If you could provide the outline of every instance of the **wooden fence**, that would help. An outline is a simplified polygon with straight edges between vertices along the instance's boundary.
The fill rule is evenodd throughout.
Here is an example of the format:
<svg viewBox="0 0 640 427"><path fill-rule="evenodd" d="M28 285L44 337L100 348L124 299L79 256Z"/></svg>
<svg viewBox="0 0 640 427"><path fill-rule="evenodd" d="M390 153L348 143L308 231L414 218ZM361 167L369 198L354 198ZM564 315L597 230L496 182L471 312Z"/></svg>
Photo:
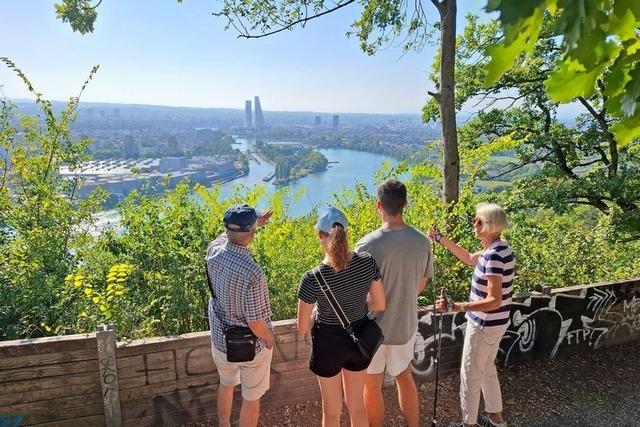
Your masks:
<svg viewBox="0 0 640 427"><path fill-rule="evenodd" d="M211 354L210 332L202 332L116 343L114 329L102 326L96 333L47 338L0 342L0 426L36 425L61 426L113 426L180 425L215 421L215 401L218 378ZM640 340L640 279L553 290L549 295L536 294L517 297L511 312L511 325L501 343L499 361L506 364L537 358L552 358L569 351L590 351L602 347ZM293 320L275 322L276 341L271 369L271 387L263 399L263 407L267 408L320 398L316 377L307 368L310 351L310 340L298 337ZM419 321L413 366L414 375L418 381L429 381L433 374L434 326L438 317L426 309L418 313ZM462 313L442 315L442 371L454 371L458 369L466 322Z"/></svg>

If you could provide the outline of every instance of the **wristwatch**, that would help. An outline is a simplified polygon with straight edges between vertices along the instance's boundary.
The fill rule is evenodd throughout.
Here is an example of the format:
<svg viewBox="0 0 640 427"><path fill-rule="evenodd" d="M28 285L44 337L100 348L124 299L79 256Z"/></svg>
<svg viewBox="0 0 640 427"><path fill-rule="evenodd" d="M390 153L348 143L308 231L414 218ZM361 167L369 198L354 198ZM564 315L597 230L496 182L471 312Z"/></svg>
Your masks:
<svg viewBox="0 0 640 427"><path fill-rule="evenodd" d="M442 234L440 232L436 232L434 235L434 239L436 243L440 243L441 237L442 239Z"/></svg>

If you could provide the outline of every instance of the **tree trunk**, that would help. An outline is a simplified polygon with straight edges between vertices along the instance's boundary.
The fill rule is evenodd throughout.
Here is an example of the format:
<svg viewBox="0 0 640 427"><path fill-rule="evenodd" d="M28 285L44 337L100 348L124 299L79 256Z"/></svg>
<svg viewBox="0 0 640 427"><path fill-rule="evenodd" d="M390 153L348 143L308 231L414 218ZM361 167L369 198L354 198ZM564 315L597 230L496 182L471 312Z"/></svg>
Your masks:
<svg viewBox="0 0 640 427"><path fill-rule="evenodd" d="M456 21L457 7L457 0L442 0L437 7L440 15L441 33L440 98L440 114L442 129L444 150L443 173L443 195L446 203L457 203L459 195L459 176L460 172L455 104L455 84L454 80L455 66Z"/></svg>

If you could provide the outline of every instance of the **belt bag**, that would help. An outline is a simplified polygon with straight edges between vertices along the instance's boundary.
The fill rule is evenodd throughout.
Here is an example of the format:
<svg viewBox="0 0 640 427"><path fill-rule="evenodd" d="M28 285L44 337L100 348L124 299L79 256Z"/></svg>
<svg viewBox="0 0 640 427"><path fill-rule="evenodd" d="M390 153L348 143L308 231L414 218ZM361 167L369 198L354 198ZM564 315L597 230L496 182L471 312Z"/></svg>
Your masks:
<svg viewBox="0 0 640 427"><path fill-rule="evenodd" d="M255 357L255 350L257 338L250 328L242 326L233 326L223 329L226 347L226 357L228 362L243 362L252 361Z"/></svg>
<svg viewBox="0 0 640 427"><path fill-rule="evenodd" d="M382 343L384 339L384 337L381 329L373 319L369 318L356 334L352 326L336 299L317 266L313 271L315 277L319 284L321 289L335 313L341 322L343 327L356 344L362 356L366 359L371 360Z"/></svg>

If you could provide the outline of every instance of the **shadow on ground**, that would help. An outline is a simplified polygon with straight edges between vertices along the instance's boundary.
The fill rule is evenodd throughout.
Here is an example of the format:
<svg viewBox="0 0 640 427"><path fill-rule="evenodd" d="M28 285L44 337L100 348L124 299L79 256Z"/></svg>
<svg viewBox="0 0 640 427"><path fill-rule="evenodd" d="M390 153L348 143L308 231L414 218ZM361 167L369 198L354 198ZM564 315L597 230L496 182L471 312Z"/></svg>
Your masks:
<svg viewBox="0 0 640 427"><path fill-rule="evenodd" d="M589 427L640 426L640 342L586 353L561 356L553 360L537 361L499 369L505 408L505 414L510 426L536 426L543 427L574 426ZM319 402L306 402L267 411L261 416L260 426L319 426L321 422L321 406ZM440 379L437 418L440 422L459 421L460 417L458 395L458 375L449 375ZM387 407L385 426L405 426L397 401L395 387L390 387L384 390ZM430 382L418 386L421 405L421 425L430 426L432 416L434 383ZM342 425L349 426L348 417L344 413Z"/></svg>

